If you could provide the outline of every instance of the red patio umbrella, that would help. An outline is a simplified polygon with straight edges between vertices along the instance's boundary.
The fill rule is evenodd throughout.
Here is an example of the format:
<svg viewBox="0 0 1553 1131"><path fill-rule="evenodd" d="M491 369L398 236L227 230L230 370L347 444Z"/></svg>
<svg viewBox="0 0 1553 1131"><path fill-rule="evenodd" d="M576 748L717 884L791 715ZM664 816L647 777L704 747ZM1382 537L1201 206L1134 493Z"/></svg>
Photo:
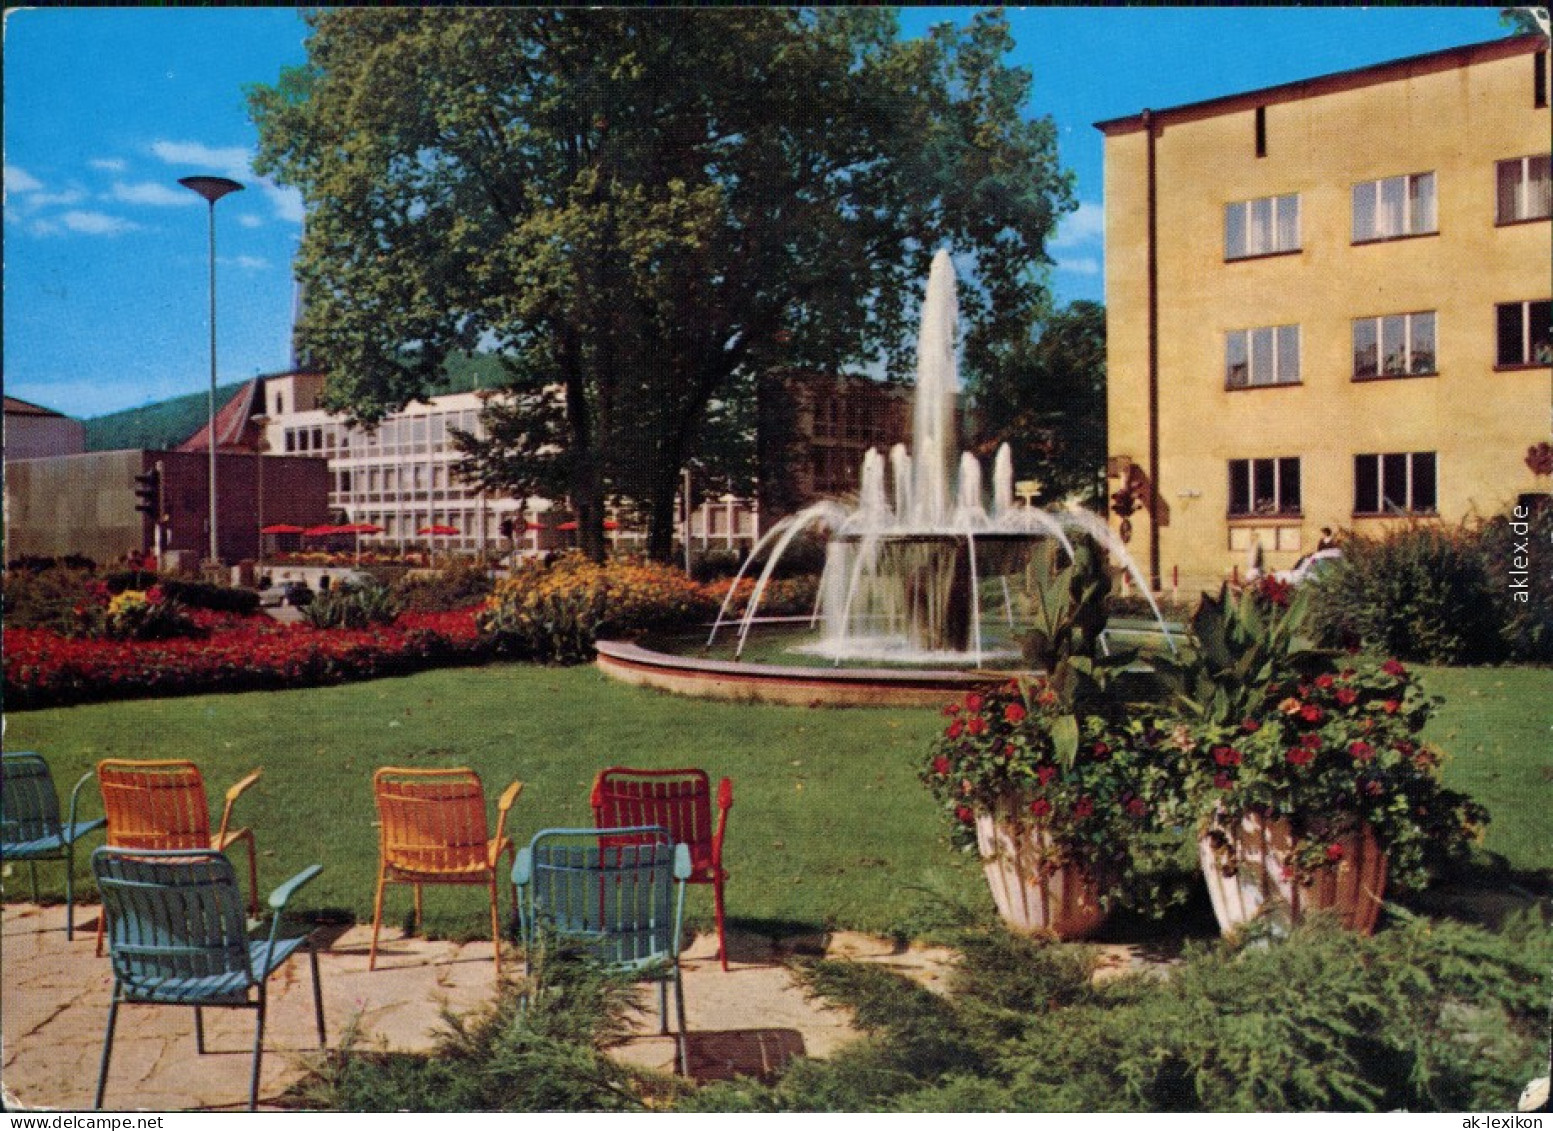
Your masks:
<svg viewBox="0 0 1553 1131"><path fill-rule="evenodd" d="M420 528L417 532L418 535L444 536L456 536L462 533L460 529L451 525L436 524Z"/></svg>
<svg viewBox="0 0 1553 1131"><path fill-rule="evenodd" d="M299 525L282 523L264 526L259 533L266 535L293 534L304 534L307 529Z"/></svg>
<svg viewBox="0 0 1553 1131"><path fill-rule="evenodd" d="M383 532L383 527L370 523L355 523L334 527L334 532L345 534L373 534Z"/></svg>
<svg viewBox="0 0 1553 1131"><path fill-rule="evenodd" d="M343 528L335 525L327 524L323 524L304 529L302 533L308 537L333 535L343 532Z"/></svg>
<svg viewBox="0 0 1553 1131"><path fill-rule="evenodd" d="M579 522L573 519L572 521L564 522L556 526L556 530L567 531L575 531L579 529Z"/></svg>
<svg viewBox="0 0 1553 1131"><path fill-rule="evenodd" d="M579 523L574 520L557 525L556 529L566 531L575 531L579 529ZM619 529L619 523L614 520L605 520L603 524L603 529L608 530L615 530Z"/></svg>

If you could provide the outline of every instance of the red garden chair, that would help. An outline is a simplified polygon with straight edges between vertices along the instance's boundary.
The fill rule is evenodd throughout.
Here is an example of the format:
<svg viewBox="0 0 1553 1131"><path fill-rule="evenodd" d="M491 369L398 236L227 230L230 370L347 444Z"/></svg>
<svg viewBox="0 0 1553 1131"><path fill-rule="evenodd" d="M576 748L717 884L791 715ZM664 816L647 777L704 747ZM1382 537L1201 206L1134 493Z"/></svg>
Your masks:
<svg viewBox="0 0 1553 1131"><path fill-rule="evenodd" d="M591 800L596 829L657 825L668 830L673 842L688 845L693 869L688 882L712 885L721 965L726 972L728 965L725 924L724 884L727 876L721 857L728 815L733 803L731 778L722 778L716 796L718 814L714 828L710 782L707 772L697 769L653 770L613 767L600 771L594 783Z"/></svg>

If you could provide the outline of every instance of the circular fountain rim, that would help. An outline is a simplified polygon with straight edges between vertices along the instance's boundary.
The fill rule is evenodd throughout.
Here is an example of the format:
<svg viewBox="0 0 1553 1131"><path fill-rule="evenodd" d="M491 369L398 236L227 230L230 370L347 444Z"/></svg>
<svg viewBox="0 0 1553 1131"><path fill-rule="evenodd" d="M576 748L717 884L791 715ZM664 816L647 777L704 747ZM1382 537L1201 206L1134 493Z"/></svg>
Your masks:
<svg viewBox="0 0 1553 1131"><path fill-rule="evenodd" d="M809 706L936 707L967 691L1003 683L1016 673L985 668L972 670L835 667L798 667L682 656L649 649L632 641L597 641L597 668L614 679L692 697L734 701Z"/></svg>

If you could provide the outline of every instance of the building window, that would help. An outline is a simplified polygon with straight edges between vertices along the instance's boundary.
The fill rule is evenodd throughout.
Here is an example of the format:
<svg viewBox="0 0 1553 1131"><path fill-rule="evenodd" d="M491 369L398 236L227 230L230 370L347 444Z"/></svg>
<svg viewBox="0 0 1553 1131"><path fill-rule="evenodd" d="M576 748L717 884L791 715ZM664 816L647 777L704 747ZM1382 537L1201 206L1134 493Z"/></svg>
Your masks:
<svg viewBox="0 0 1553 1131"><path fill-rule="evenodd" d="M284 450L288 453L296 452L296 432L292 429L286 429L284 433Z"/></svg>
<svg viewBox="0 0 1553 1131"><path fill-rule="evenodd" d="M1255 108L1254 125L1255 155L1259 158L1266 157L1267 151L1266 106L1259 106Z"/></svg>
<svg viewBox="0 0 1553 1131"><path fill-rule="evenodd" d="M1225 258L1229 260L1296 251L1300 250L1299 227L1299 195L1294 194L1226 204L1225 209Z"/></svg>
<svg viewBox="0 0 1553 1131"><path fill-rule="evenodd" d="M1534 108L1540 109L1548 107L1548 96L1547 69L1548 53L1544 51L1535 54L1533 58L1533 98Z"/></svg>
<svg viewBox="0 0 1553 1131"><path fill-rule="evenodd" d="M1353 356L1353 375L1355 380L1426 375L1437 373L1435 315L1433 311L1354 319L1352 324Z"/></svg>
<svg viewBox="0 0 1553 1131"><path fill-rule="evenodd" d="M1437 510L1437 458L1434 452L1363 454L1355 457L1354 472L1355 492L1354 515L1434 514Z"/></svg>
<svg viewBox="0 0 1553 1131"><path fill-rule="evenodd" d="M1553 214L1553 158L1545 154L1502 161L1497 163L1497 222L1503 224L1550 218Z"/></svg>
<svg viewBox="0 0 1553 1131"><path fill-rule="evenodd" d="M1352 189L1352 239L1356 243L1438 232L1435 175L1430 172L1393 177L1357 184Z"/></svg>
<svg viewBox="0 0 1553 1131"><path fill-rule="evenodd" d="M1267 516L1295 516L1301 512L1301 491L1300 460L1296 457L1233 460L1229 462L1229 516L1234 517Z"/></svg>
<svg viewBox="0 0 1553 1131"><path fill-rule="evenodd" d="M1541 366L1553 363L1553 302L1542 300L1500 304L1496 306L1497 334L1497 365L1505 367L1532 365Z"/></svg>
<svg viewBox="0 0 1553 1131"><path fill-rule="evenodd" d="M1226 388L1239 388L1300 383L1300 337L1298 324L1230 331L1226 335Z"/></svg>

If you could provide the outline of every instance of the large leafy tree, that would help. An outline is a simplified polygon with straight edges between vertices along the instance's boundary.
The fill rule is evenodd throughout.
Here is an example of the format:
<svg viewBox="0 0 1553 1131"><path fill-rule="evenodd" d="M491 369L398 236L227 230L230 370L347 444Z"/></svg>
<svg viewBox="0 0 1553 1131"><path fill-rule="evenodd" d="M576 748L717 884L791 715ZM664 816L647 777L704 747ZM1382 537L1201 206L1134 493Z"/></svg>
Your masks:
<svg viewBox="0 0 1553 1131"><path fill-rule="evenodd" d="M1104 485L1103 467L1106 456L1106 327L1104 306L1080 299L1048 316L1035 335L994 348L974 376L973 387L979 451L989 455L1002 442L1009 442L1017 473L1040 482L1039 502L1054 502L1071 496L1089 504L1100 501Z"/></svg>
<svg viewBox="0 0 1553 1131"><path fill-rule="evenodd" d="M1050 120L1023 117L1031 77L1002 61L1012 43L1002 19L988 13L904 43L886 10L343 9L311 13L308 62L249 95L261 142L258 169L300 189L310 210L297 266L308 296L301 332L306 348L329 368L328 405L369 423L434 389L445 359L455 350L496 349L508 362L507 398L492 402L493 443L466 443L472 476L487 486L567 495L578 512L584 548L601 553L603 502L611 494L639 500L648 513L651 552L670 552L678 475L751 375L777 364L831 366L882 356L900 372L910 351L911 313L933 249L950 245L973 284L962 293L968 357L1024 332L1046 307L1044 239L1072 198Z"/></svg>

